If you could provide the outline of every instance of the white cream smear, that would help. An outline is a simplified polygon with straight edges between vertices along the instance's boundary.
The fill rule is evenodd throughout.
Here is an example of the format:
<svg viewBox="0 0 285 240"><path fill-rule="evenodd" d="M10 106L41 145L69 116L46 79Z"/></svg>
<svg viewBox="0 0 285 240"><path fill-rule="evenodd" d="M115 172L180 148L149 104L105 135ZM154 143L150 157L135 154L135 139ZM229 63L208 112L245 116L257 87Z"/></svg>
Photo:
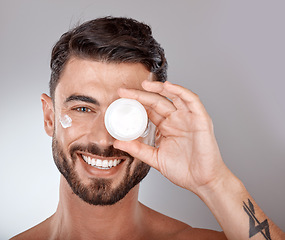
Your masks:
<svg viewBox="0 0 285 240"><path fill-rule="evenodd" d="M122 160L121 159L105 160L94 158L92 158L89 156L82 155L83 160L88 164L92 166L100 169L104 169L106 170L116 166L121 163Z"/></svg>
<svg viewBox="0 0 285 240"><path fill-rule="evenodd" d="M59 120L63 128L67 128L72 126L72 120L66 113L63 117L62 115Z"/></svg>

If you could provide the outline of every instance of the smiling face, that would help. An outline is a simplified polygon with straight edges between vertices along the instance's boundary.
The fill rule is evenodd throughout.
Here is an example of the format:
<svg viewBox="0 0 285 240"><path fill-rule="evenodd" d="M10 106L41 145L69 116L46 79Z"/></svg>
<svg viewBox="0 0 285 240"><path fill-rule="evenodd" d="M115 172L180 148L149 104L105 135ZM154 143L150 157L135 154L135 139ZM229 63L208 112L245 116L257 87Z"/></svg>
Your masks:
<svg viewBox="0 0 285 240"><path fill-rule="evenodd" d="M52 102L50 98L46 96L43 105L45 120L45 127L48 134L53 137L53 152L54 160L59 170L66 179L75 194L88 203L95 205L108 205L113 204L121 199L137 184L147 175L150 167L139 160L134 158L127 153L113 148L114 139L107 131L104 124L104 115L107 108L113 101L119 98L117 91L119 87L138 89L142 90L141 82L149 78L150 73L142 64L128 63L119 63L121 64L99 62L75 58L71 58L66 65L55 91L55 96L53 108L47 106L52 106ZM154 145L154 127L147 137L138 139L149 145ZM71 124L67 126L61 123L65 117L71 118Z"/></svg>

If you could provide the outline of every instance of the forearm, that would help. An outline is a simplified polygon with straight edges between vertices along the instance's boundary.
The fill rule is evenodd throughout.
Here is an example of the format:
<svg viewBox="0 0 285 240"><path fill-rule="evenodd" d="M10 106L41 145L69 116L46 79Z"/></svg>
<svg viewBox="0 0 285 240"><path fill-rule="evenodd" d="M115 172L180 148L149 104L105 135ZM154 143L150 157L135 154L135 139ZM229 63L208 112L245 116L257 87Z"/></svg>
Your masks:
<svg viewBox="0 0 285 240"><path fill-rule="evenodd" d="M252 239L266 239L264 236L270 235L271 239L281 239L285 234L272 222L265 215L252 199L242 184L228 169L224 164L214 134L212 121L198 96L189 90L177 85L168 82L162 83L155 81L144 81L142 85L145 91L126 89L122 89L118 92L120 97L132 98L137 100L147 107L149 119L157 126L155 142L156 147L150 146L137 140L129 142L118 141L114 142L114 147L127 152L161 172L164 176L177 185L195 193L203 200L213 213L229 239L249 239L252 234Z"/></svg>
<svg viewBox="0 0 285 240"><path fill-rule="evenodd" d="M215 186L201 188L199 194L200 197L210 209L216 218L222 228L228 239L236 239L240 240L245 239L285 239L285 233L280 230L263 212L249 194L244 186L239 179L236 178L232 173L228 172L226 177L218 182Z"/></svg>

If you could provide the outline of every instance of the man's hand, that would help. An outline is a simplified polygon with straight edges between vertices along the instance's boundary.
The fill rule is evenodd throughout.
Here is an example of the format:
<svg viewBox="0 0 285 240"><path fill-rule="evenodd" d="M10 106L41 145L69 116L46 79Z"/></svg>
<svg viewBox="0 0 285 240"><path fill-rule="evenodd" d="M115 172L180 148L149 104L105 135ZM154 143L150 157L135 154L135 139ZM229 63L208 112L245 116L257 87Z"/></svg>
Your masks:
<svg viewBox="0 0 285 240"><path fill-rule="evenodd" d="M217 143L214 134L212 122L203 105L196 94L180 86L169 83L144 81L142 85L146 91L142 91L130 89L119 89L119 93L120 97L132 98L138 100L146 107L150 120L156 125L160 135L157 144L157 148L146 145L136 140L128 142L115 141L113 146L129 153L135 157L145 162L159 171L166 177L174 183L193 192L199 196L209 208L214 215L224 231L228 239L248 239L254 236L254 239L285 239L285 233L280 230L262 211L251 197L239 179L237 179L223 163Z"/></svg>
<svg viewBox="0 0 285 240"><path fill-rule="evenodd" d="M163 83L154 81L144 81L142 85L146 91L135 90L131 89L119 89L119 93L120 97L136 99L146 107L150 120L157 126L160 136L156 143L157 148L149 146L136 140L129 142L115 141L114 146L129 153L135 157L145 162L159 171L172 182L197 194L199 191L199 187L210 185L224 176L227 169L222 160L220 153L214 134L212 121L205 109L198 96L189 90L177 85L172 84L168 82Z"/></svg>

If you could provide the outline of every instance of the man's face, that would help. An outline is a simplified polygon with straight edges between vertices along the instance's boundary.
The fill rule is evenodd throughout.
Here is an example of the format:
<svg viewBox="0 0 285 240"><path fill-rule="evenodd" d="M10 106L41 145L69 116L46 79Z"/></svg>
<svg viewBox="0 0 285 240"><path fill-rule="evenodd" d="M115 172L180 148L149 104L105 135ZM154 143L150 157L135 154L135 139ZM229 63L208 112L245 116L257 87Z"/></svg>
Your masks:
<svg viewBox="0 0 285 240"><path fill-rule="evenodd" d="M142 89L141 85L142 81L149 78L149 71L141 64L113 64L80 59L78 58L72 58L67 64L63 72L55 92L54 111L53 154L56 165L67 181L75 194L90 204L99 205L107 205L114 204L125 196L129 191L133 187L141 181L147 174L149 170L149 166L139 160L134 158L125 152L113 148L114 137L113 139L107 131L104 124L104 115L107 108L114 100L118 99L117 89L121 87L137 89ZM138 139L153 146L154 136L154 127L147 137ZM67 116L72 120L71 126L67 127L60 123L62 119Z"/></svg>

